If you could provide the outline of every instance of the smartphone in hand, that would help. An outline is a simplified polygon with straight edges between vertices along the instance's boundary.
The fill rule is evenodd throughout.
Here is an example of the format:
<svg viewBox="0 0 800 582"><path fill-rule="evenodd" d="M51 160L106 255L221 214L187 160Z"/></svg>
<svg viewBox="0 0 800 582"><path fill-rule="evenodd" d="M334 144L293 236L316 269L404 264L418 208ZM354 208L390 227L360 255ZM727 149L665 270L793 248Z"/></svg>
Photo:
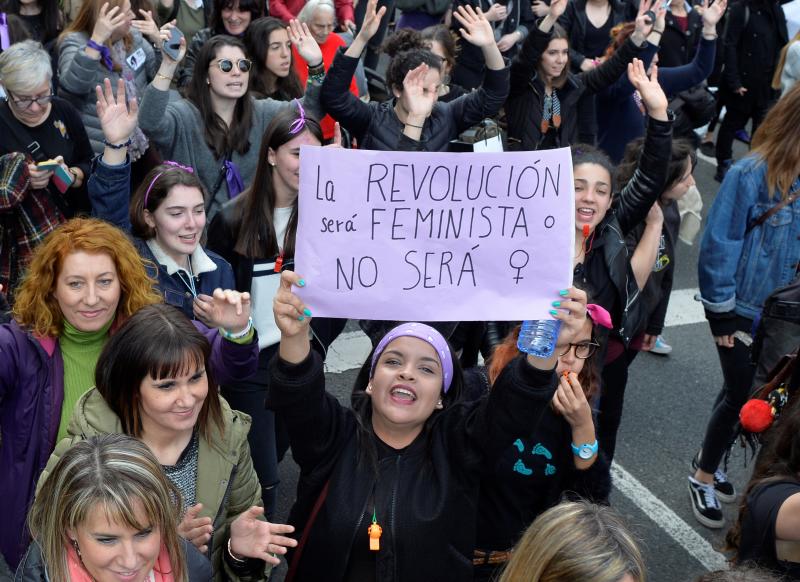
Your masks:
<svg viewBox="0 0 800 582"><path fill-rule="evenodd" d="M173 61L177 61L179 56L181 46L181 39L185 36L178 28L174 27L170 31L170 38L164 41L162 47L162 52L169 56Z"/></svg>

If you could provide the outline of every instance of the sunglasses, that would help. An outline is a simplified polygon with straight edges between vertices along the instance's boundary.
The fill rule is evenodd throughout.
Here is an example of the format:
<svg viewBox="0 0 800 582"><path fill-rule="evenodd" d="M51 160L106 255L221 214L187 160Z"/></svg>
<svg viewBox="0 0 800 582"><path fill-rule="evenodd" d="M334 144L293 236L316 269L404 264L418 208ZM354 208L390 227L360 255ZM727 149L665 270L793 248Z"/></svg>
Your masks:
<svg viewBox="0 0 800 582"><path fill-rule="evenodd" d="M232 71L235 64L239 71L243 73L248 73L252 67L252 61L245 59L239 59L235 61L224 58L217 61L217 65L222 72L227 73Z"/></svg>
<svg viewBox="0 0 800 582"><path fill-rule="evenodd" d="M52 93L47 95L33 98L27 97L19 98L8 92L8 94L15 105L22 110L27 110L35 103L41 107L43 107L50 103L54 96Z"/></svg>

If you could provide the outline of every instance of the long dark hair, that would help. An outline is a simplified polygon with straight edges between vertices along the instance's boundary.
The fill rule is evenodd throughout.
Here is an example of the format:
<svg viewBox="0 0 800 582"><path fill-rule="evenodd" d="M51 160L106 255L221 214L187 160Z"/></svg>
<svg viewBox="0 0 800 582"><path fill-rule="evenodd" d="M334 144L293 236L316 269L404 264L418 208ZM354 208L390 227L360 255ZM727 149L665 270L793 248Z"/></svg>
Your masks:
<svg viewBox="0 0 800 582"><path fill-rule="evenodd" d="M240 195L236 200L239 227L234 250L241 255L250 258L269 258L278 255L279 247L273 219L276 199L273 181L273 167L267 159L270 148L274 151L307 130L322 143L323 137L319 122L306 116L304 129L296 134L291 133L291 126L298 118L298 111L293 103L276 114L265 131L262 141L258 159L258 164L252 186ZM284 262L294 257L297 224L297 200L295 200L285 235L283 247Z"/></svg>
<svg viewBox="0 0 800 582"><path fill-rule="evenodd" d="M209 25L215 35L229 35L224 26L224 21L222 15L222 11L226 9L230 9L238 3L238 10L244 12L250 12L251 16L251 23L257 19L262 15L261 3L257 0L224 0L213 3L213 10L210 18Z"/></svg>
<svg viewBox="0 0 800 582"><path fill-rule="evenodd" d="M375 346L370 353L355 379L351 395L351 407L355 413L357 424L357 436L359 456L359 462L365 462L377 473L378 454L375 435L372 423L373 410L371 397L365 392L371 378L371 364ZM435 409L423 426L423 432L426 436L429 451L432 444L430 440L431 430L443 412L461 400L464 383L464 377L458 356L448 342L453 364L453 377L449 388L446 393L442 394L443 409Z"/></svg>
<svg viewBox="0 0 800 582"><path fill-rule="evenodd" d="M58 0L38 0L38 3L41 8L42 24L43 24L42 37L36 39L44 45L57 38L64 26L64 19L60 9ZM21 6L19 0L6 0L0 4L0 11L15 15L20 15L20 10ZM12 38L12 43L16 41Z"/></svg>
<svg viewBox="0 0 800 582"><path fill-rule="evenodd" d="M553 40L562 39L566 41L569 49L569 35L563 27L556 22L553 26L550 38L547 47ZM552 80L552 86L559 90L564 85L570 72L570 63L568 61L560 75ZM535 67L539 75L543 77L540 66L542 57L540 54L535 63ZM548 50L546 46L545 51Z"/></svg>
<svg viewBox="0 0 800 582"><path fill-rule="evenodd" d="M748 513L747 500L750 494L761 485L773 482L788 480L800 483L800 401L796 396L785 406L780 417L766 435L766 443L759 456L751 478L741 499L737 520L726 535L726 550L739 551L741 542L742 524ZM739 557L735 555L733 562Z"/></svg>
<svg viewBox="0 0 800 582"><path fill-rule="evenodd" d="M174 377L192 372L197 368L204 368L208 379L208 392L197 421L199 432L208 441L212 440L212 429L216 428L221 436L224 429L220 398L211 368L211 346L206 338L179 309L165 304L154 304L142 308L129 318L109 340L103 349L96 365L95 378L96 388L120 420L124 433L138 438L142 435L141 403L140 388L142 382L148 375L153 379Z"/></svg>
<svg viewBox="0 0 800 582"><path fill-rule="evenodd" d="M197 58L192 78L187 91L187 99L197 107L203 120L205 142L218 158L229 156L234 151L242 155L247 153L251 145L248 138L252 122L252 98L248 92L237 101L230 127L214 112L208 84L208 68L217 56L218 48L226 46L239 48L246 57L247 51L242 41L229 35L221 35L210 38L203 46Z"/></svg>
<svg viewBox="0 0 800 582"><path fill-rule="evenodd" d="M672 188L684 176L686 159L689 159L693 169L697 161L695 149L688 139L678 138L672 141L671 157L668 168L666 185L663 192ZM615 180L617 184L625 185L632 179L639 162L644 146L645 138L641 137L628 142L623 157L617 169Z"/></svg>
<svg viewBox="0 0 800 582"><path fill-rule="evenodd" d="M271 72L265 65L270 44L270 35L277 30L285 30L286 26L282 21L273 17L262 17L251 23L245 34L244 40L248 53L253 60L254 67L250 76L250 90L260 97L268 97L282 101L288 101L303 96L303 89L294 67L293 57L287 77L280 77Z"/></svg>

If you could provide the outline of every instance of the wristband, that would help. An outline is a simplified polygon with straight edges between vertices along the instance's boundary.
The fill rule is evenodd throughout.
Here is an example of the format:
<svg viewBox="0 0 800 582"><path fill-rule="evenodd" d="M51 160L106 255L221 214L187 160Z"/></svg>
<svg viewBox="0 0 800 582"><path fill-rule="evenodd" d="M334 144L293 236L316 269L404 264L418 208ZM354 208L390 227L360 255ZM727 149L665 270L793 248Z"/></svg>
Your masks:
<svg viewBox="0 0 800 582"><path fill-rule="evenodd" d="M227 542L227 551L229 556L235 563L240 564L244 564L246 561L246 559L236 557L232 551L231 546L231 539L229 538Z"/></svg>
<svg viewBox="0 0 800 582"><path fill-rule="evenodd" d="M228 331L220 327L220 331L226 339L233 340L244 338L251 330L253 326L253 322L252 317L249 317L246 327L242 330L238 332L234 333Z"/></svg>
<svg viewBox="0 0 800 582"><path fill-rule="evenodd" d="M110 71L113 69L113 65L110 52L110 49L106 46L101 45L90 39L89 39L86 46L95 50L101 55L101 60L106 68Z"/></svg>
<svg viewBox="0 0 800 582"><path fill-rule="evenodd" d="M129 137L125 142L118 144L113 144L104 139L103 143L105 146L115 150L118 150L130 146L133 140Z"/></svg>

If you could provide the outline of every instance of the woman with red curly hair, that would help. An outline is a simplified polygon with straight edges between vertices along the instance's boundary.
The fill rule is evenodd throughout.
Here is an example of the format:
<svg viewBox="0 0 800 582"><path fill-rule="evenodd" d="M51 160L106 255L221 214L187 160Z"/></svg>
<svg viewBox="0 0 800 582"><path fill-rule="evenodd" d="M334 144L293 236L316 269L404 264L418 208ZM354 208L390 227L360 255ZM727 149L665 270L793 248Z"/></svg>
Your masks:
<svg viewBox="0 0 800 582"><path fill-rule="evenodd" d="M32 501L36 482L58 439L64 438L74 404L95 382L95 365L109 335L141 307L161 301L136 249L123 232L102 220L80 218L71 220L51 233L36 249L17 292L12 321L0 327L0 464L0 513L5 520L0 532L0 550L11 567L15 568L30 541L25 522L25 515ZM216 289L214 307L224 335L231 341L212 341L227 369L216 370L218 379L243 380L255 370L257 346L249 317L249 295ZM196 323L197 327L213 340L218 332Z"/></svg>

